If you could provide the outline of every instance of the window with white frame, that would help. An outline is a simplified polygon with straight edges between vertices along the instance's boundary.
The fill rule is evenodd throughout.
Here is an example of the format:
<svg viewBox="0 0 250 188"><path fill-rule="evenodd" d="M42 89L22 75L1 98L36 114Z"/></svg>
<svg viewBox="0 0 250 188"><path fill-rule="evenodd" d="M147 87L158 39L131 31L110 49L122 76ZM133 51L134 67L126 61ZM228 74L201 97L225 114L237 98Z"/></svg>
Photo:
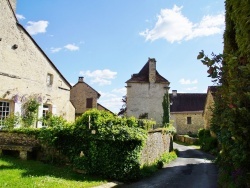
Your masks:
<svg viewBox="0 0 250 188"><path fill-rule="evenodd" d="M43 105L43 114L42 114L44 119L45 118L47 118L45 117L49 114L50 110L50 106L48 105ZM45 121L44 123L43 121L42 126L46 126Z"/></svg>
<svg viewBox="0 0 250 188"><path fill-rule="evenodd" d="M10 103L5 101L0 101L0 126L3 126L4 124L4 119L9 116L10 112Z"/></svg>
<svg viewBox="0 0 250 188"><path fill-rule="evenodd" d="M46 79L47 86L52 86L53 82L53 75L49 73L47 75L47 81Z"/></svg>

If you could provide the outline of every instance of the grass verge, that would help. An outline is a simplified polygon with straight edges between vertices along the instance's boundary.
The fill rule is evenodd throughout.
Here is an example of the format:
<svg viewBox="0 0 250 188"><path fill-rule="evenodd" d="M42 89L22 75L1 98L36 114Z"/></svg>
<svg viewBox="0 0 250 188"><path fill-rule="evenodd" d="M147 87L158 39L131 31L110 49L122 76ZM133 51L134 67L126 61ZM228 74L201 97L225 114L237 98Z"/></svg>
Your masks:
<svg viewBox="0 0 250 188"><path fill-rule="evenodd" d="M141 174L142 178L145 178L150 176L157 171L162 168L163 168L163 166L169 163L177 158L177 156L176 151L171 151L173 152L167 152L162 155L158 160L151 164L150 165L146 164L141 167Z"/></svg>
<svg viewBox="0 0 250 188"><path fill-rule="evenodd" d="M175 140L174 142L180 145L189 146L190 146L196 149L200 149L200 145L193 145L185 143L178 141Z"/></svg>
<svg viewBox="0 0 250 188"><path fill-rule="evenodd" d="M30 161L32 160L26 161L20 160L12 157L6 156L0 156L0 187L9 187L13 188L17 187L28 188L57 188L65 188L72 187L76 188L83 187L85 188L97 186L103 184L107 182L106 180L101 178L88 176L83 174L79 174L75 172L73 172L71 168L66 166L54 166L37 161Z"/></svg>

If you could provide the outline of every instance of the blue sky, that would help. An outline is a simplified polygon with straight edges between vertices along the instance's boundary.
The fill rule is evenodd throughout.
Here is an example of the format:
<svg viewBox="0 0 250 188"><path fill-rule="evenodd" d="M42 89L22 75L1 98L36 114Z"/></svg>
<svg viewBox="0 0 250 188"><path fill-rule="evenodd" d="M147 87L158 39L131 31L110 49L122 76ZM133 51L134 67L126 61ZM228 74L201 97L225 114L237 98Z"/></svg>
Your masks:
<svg viewBox="0 0 250 188"><path fill-rule="evenodd" d="M84 81L90 85L102 95L98 102L112 111L117 113L122 106L121 99L126 93L125 83L133 73L138 73L150 57L156 59L158 72L164 77L170 81L170 90L176 90L183 93L201 93L206 92L207 86L212 85L211 79L207 77L206 68L201 62L196 59L198 53L203 49L208 56L212 53L222 53L223 47L224 17L224 1L214 0L153 0L110 0L106 1L88 0L45 0L39 1L17 0L17 17L19 21L31 35L68 81L73 85L77 82L79 76L84 76Z"/></svg>

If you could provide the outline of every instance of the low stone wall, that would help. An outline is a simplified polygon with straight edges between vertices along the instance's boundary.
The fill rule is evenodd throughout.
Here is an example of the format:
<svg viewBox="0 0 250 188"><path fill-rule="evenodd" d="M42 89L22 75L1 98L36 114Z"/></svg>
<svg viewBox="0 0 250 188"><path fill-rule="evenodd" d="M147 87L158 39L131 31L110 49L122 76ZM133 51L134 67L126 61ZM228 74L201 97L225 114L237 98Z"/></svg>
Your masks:
<svg viewBox="0 0 250 188"><path fill-rule="evenodd" d="M174 138L174 140L189 144L192 144L190 145L198 143L199 139L197 138L188 137L183 135L175 135Z"/></svg>
<svg viewBox="0 0 250 188"><path fill-rule="evenodd" d="M28 153L30 153L39 149L40 149L40 145L38 141L35 137L34 135L29 135L21 133L12 133L8 132L0 131L0 155L4 154L3 153L3 151L15 151L19 152L19 157L24 160L27 160L28 156Z"/></svg>
<svg viewBox="0 0 250 188"><path fill-rule="evenodd" d="M27 146L31 146L35 147L40 146L39 142L38 141L35 137L34 135L29 135L22 133L13 133L2 131L0 131L0 145L18 145Z"/></svg>
<svg viewBox="0 0 250 188"><path fill-rule="evenodd" d="M148 133L148 138L146 143L142 151L141 158L141 164L149 164L155 162L155 160L159 159L159 158L163 153L168 152L172 150L172 136L169 134L163 133L162 130L153 130Z"/></svg>

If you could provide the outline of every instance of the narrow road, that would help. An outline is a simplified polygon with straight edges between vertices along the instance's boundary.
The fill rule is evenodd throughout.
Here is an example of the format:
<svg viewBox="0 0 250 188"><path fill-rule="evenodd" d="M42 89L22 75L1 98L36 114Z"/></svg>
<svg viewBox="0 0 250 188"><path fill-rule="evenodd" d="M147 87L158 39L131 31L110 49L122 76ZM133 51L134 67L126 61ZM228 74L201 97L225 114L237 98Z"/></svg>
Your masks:
<svg viewBox="0 0 250 188"><path fill-rule="evenodd" d="M216 167L211 160L214 158L212 156L194 148L189 146L184 146L174 143L174 148L177 148L179 151L179 157L174 161L173 161L162 169L160 170L151 177L135 183L129 184L125 184L121 186L122 188L126 187L131 188L217 188L217 176L218 172Z"/></svg>

